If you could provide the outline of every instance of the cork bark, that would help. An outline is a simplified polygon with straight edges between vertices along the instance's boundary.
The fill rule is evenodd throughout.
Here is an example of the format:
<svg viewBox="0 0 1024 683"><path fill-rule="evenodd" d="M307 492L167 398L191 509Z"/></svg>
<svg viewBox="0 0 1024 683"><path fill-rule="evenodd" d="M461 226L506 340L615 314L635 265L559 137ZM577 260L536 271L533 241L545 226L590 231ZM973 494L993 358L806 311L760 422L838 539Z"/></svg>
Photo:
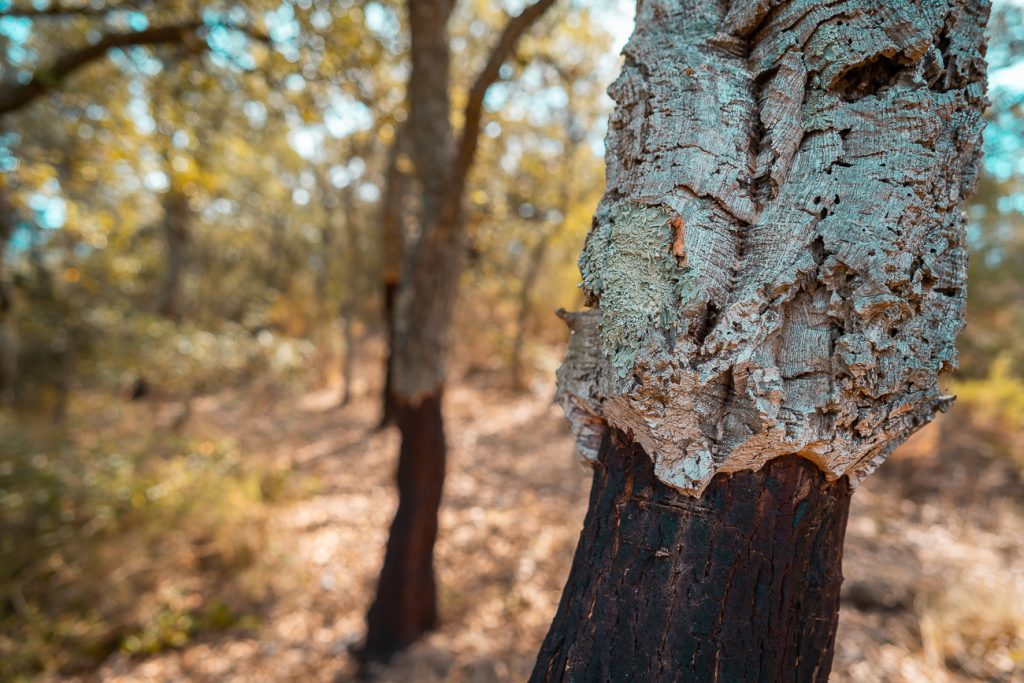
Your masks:
<svg viewBox="0 0 1024 683"><path fill-rule="evenodd" d="M955 338L963 324L966 266L962 204L976 183L984 100L984 28L989 4L978 0L827 1L823 0L645 0L638 5L636 30L625 49L625 68L609 90L616 103L607 140L607 188L579 263L591 311L570 315L574 336L560 375L560 400L573 423L584 459L593 459L603 430L613 426L631 434L653 459L657 478L681 492L698 496L718 473L758 469L775 457L794 455L809 459L833 481L845 476L854 484L878 465L893 448L950 404L937 378L957 365Z"/></svg>

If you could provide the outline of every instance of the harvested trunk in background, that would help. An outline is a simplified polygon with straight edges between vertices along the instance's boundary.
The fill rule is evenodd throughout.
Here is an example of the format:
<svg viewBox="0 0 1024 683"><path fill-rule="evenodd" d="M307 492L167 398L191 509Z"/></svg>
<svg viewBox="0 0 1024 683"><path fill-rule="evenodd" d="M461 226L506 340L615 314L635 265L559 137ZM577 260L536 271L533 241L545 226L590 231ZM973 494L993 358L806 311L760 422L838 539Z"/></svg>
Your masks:
<svg viewBox="0 0 1024 683"><path fill-rule="evenodd" d="M520 37L555 1L539 0L509 21L468 94L458 145L450 122L448 21L452 0L408 0L412 68L408 85L410 115L407 123L415 172L422 192L419 218L420 234L406 261L396 302L392 371L392 400L402 439L398 472L440 472L440 476L421 476L399 489L399 510L416 510L416 515L429 515L430 520L416 519L417 528L436 529L437 506L441 498L446 451L441 404L445 382L449 335L464 255L464 195L468 173L475 159L486 91L498 77L501 65L514 51ZM432 566L434 534L401 533L405 526L396 515L375 599L368 616L366 641L358 654L362 661L386 659L436 625L436 593ZM389 620L369 615L400 614L409 610L415 614L399 634L392 632ZM423 609L418 598L391 582L419 585L434 605L431 610Z"/></svg>
<svg viewBox="0 0 1024 683"><path fill-rule="evenodd" d="M381 398L381 418L378 424L379 429L389 425L394 421L394 408L392 400L393 386L393 350L395 342L394 321L395 305L401 280L402 265L405 251L405 240L406 198L410 190L411 178L407 168L409 149L409 137L406 126L402 125L397 130L390 152L381 209L381 231L384 259L382 279L382 314L385 326L386 353L385 376Z"/></svg>
<svg viewBox="0 0 1024 683"><path fill-rule="evenodd" d="M342 337L341 373L342 381L340 404L344 406L351 402L353 378L355 349L354 323L357 312L357 293L362 291L361 274L361 251L359 243L359 231L354 200L352 182L341 190L340 207L344 215L345 261L347 265L344 293L341 300L339 314L341 319ZM353 146L353 156L357 155L359 150Z"/></svg>
<svg viewBox="0 0 1024 683"><path fill-rule="evenodd" d="M8 244L13 235L14 223L13 208L8 202L4 188L0 187L0 407L11 407L14 403L17 378L18 352L17 335L13 317L14 298L12 290L7 280L6 263Z"/></svg>
<svg viewBox="0 0 1024 683"><path fill-rule="evenodd" d="M399 289L400 283L397 279L391 280L385 278L383 282L382 295L382 312L385 323L385 341L386 345L385 358L385 370L383 386L381 396L381 415L377 428L382 429L394 423L395 419L395 414L393 402L393 364L394 360L393 351L395 341L394 324L395 306Z"/></svg>
<svg viewBox="0 0 1024 683"><path fill-rule="evenodd" d="M726 7L689 0L648 0L638 4L636 29L626 48L623 72L609 90L616 103L607 138L607 187L579 262L591 312L564 315L573 331L559 378L559 399L574 426L579 454L600 469L576 563L534 680L604 680L593 672L614 671L611 680L826 680L836 603L845 504L835 486L854 485L953 399L941 393L937 375L954 367L965 301L966 253L962 203L976 183L984 101L983 30L989 6L973 0L880 3L867 0L734 0ZM652 495L635 481L637 460L677 496L663 501L672 509L643 511ZM617 464L621 433L630 435L629 463ZM815 479L793 458L801 457L822 471ZM609 527L617 528L611 551L601 545ZM659 557L673 564L677 572L658 570ZM795 526L776 525L779 514L789 515ZM813 570L793 581L793 567ZM738 514L727 529L714 522ZM654 630L648 643L637 622ZM704 660L711 645L721 659Z"/></svg>
<svg viewBox="0 0 1024 683"><path fill-rule="evenodd" d="M367 635L358 655L361 661L386 661L392 654L408 645L437 625L436 596L433 556L446 455L441 402L443 390L443 338L447 333L452 302L451 273L456 267L458 234L440 224L440 207L449 184L454 137L449 118L449 53L446 28L451 5L450 0L408 0L412 67L408 88L410 105L409 130L417 175L422 190L421 233L402 278L394 318L391 404L401 435L398 469L399 505L389 535L376 595L367 615Z"/></svg>
<svg viewBox="0 0 1024 683"><path fill-rule="evenodd" d="M187 261L187 248L189 237L189 223L191 219L188 197L179 189L173 186L165 194L163 200L164 215L163 226L165 257L164 262L165 272L158 305L159 314L177 322L182 319L181 285L182 277Z"/></svg>
<svg viewBox="0 0 1024 683"><path fill-rule="evenodd" d="M832 659L840 596L842 547L851 493L846 479L830 482L811 462L793 455L773 460L760 470L717 475L699 499L684 495L656 479L650 457L621 431L606 431L596 466L588 513L564 594L531 678L536 683L554 681L827 681Z"/></svg>

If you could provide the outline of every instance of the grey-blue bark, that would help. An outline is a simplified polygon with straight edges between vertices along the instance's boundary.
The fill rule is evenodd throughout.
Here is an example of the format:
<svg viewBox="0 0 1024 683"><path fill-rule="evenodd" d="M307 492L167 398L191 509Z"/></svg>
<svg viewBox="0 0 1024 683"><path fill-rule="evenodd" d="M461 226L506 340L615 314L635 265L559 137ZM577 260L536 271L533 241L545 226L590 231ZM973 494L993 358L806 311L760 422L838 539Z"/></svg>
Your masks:
<svg viewBox="0 0 1024 683"><path fill-rule="evenodd" d="M560 399L574 425L583 458L593 458L607 424L631 433L654 459L656 476L678 490L698 495L717 473L759 468L773 457L794 454L810 459L832 478L866 476L898 444L949 404L937 378L957 363L955 339L963 323L966 265L962 203L976 183L984 101L984 28L989 3L975 0L791 0L682 1L644 0L638 4L637 29L625 49L625 67L609 91L616 102L607 140L607 188L579 263L592 311L569 316L574 333L560 376Z"/></svg>

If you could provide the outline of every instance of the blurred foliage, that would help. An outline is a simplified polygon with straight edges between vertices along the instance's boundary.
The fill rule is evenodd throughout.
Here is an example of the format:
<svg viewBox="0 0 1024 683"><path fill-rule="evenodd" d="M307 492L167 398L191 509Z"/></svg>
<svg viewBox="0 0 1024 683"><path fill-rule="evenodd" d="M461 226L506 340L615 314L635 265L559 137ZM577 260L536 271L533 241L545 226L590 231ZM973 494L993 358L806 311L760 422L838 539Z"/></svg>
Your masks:
<svg viewBox="0 0 1024 683"><path fill-rule="evenodd" d="M989 366L999 358L1007 358L1014 376L1024 379L1024 272L1024 5L998 1L993 7L988 51L991 104L987 113L987 126L984 137L984 161L978 189L968 208L968 241L971 252L968 298L968 325L961 339L961 375L977 379L989 375Z"/></svg>
<svg viewBox="0 0 1024 683"><path fill-rule="evenodd" d="M1024 430L1024 379L1015 370L1010 353L1000 353L989 366L988 375L982 378L961 380L954 384L954 389L959 399L971 405L975 413L985 421L1012 430Z"/></svg>
<svg viewBox="0 0 1024 683"><path fill-rule="evenodd" d="M32 670L71 670L94 665L117 648L136 654L180 646L198 629L253 626L253 617L244 611L260 598L260 584L242 577L265 547L264 528L268 507L295 493L298 482L285 473L247 465L233 441L195 441L145 429L144 423L102 400L102 423L75 424L76 432L89 435L74 439L53 430L45 422L27 425L7 417L0 419L0 441L6 446L0 467L0 550L0 588L0 679L11 680Z"/></svg>
<svg viewBox="0 0 1024 683"><path fill-rule="evenodd" d="M21 407L36 410L76 387L122 389L140 376L164 393L199 394L256 375L220 365L226 355L195 359L193 373L182 373L181 335L158 331L159 316L189 328L192 340L201 333L228 338L215 343L191 345L197 356L204 348L238 346L244 332L294 340L305 361L311 356L306 341L329 350L339 315L353 319L361 335L381 328L382 237L376 227L388 155L406 113L402 87L408 67L402 3L311 0L203 2L203 31L189 44L122 48L76 72L49 94L6 117L0 144L2 186L13 227L0 277L9 282L13 309L0 345L17 359L13 390ZM577 302L575 259L603 185L600 138L610 102L603 91L617 64L598 4L565 2L544 18L488 95L481 152L469 187L471 267L467 273L462 320L481 320L477 334L460 336L469 363L505 368L535 346L561 340L566 332L551 311ZM4 82L17 82L67 50L116 29L173 25L193 18L194 2L92 3L89 7L131 7L52 17L0 17L0 43L6 43ZM452 87L457 106L506 17L505 7L481 1L460 3L451 28L459 58L453 62Z"/></svg>
<svg viewBox="0 0 1024 683"><path fill-rule="evenodd" d="M1024 6L1010 2L996 2L989 27L989 96L991 103L987 115L988 122L984 137L984 160L977 193L968 207L968 242L970 249L967 325L960 339L961 364L952 390L984 420L1000 422L1004 429L1020 431L1024 426L1024 248Z"/></svg>

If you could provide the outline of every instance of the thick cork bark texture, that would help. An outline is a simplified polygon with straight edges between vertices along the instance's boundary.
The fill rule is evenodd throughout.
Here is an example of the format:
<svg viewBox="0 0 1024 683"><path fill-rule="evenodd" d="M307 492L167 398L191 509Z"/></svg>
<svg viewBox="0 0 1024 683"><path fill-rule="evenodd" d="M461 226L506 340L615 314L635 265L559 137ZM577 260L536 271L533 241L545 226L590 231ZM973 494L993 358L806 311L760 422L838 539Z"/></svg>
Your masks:
<svg viewBox="0 0 1024 683"><path fill-rule="evenodd" d="M560 372L560 399L577 431L580 455L591 460L608 425L630 433L653 459L657 478L680 491L698 496L718 473L759 469L772 458L795 454L813 462L832 480L845 476L854 484L948 403L937 378L957 365L955 338L963 324L967 252L962 204L976 182L984 102L984 28L989 6L977 0L792 0L691 1L645 0L639 3L636 30L626 47L623 72L609 90L616 103L607 140L607 188L579 263L591 311L565 315L573 329L568 356Z"/></svg>

